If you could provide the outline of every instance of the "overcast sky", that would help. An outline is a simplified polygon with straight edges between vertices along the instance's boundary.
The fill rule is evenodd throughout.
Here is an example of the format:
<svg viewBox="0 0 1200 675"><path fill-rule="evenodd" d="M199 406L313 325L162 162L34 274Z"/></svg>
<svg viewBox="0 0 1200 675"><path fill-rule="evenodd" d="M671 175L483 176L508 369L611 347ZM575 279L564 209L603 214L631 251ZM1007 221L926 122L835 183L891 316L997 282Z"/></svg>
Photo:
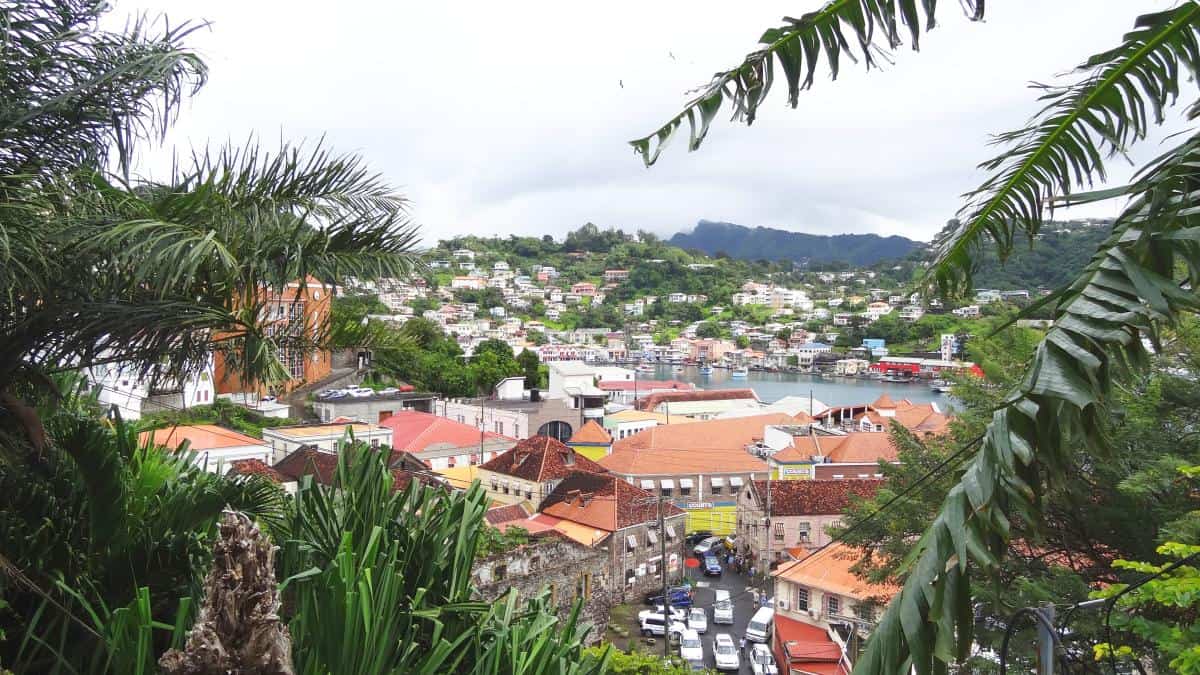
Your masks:
<svg viewBox="0 0 1200 675"><path fill-rule="evenodd" d="M138 10L212 22L190 40L211 66L211 82L186 107L167 147L181 149L258 135L269 144L325 137L332 148L360 153L410 199L427 243L452 234L556 234L591 221L603 227L644 228L669 236L702 218L816 233L873 232L929 239L961 205L959 195L981 181L973 166L993 153L987 135L1020 126L1036 108L1036 94L1025 86L1031 80L1048 81L1093 53L1116 44L1138 13L1169 7L1170 0L1010 0L989 4L986 23L968 23L952 0L943 0L941 25L922 39L921 53L905 50L882 72L849 64L836 83L821 74L796 111L786 107L784 87L775 91L751 129L718 119L700 151L689 154L681 137L652 169L645 169L626 141L649 133L681 108L688 90L738 62L767 27L820 6L820 0L666 3L613 1L587 5L559 2L424 3L353 0L330 2L243 0L116 0L114 17ZM169 148L146 154L144 172L162 171ZM1160 149L1154 138L1135 157L1148 158ZM1116 207L1107 206L1080 215L1114 215ZM1129 173L1118 163L1116 177Z"/></svg>

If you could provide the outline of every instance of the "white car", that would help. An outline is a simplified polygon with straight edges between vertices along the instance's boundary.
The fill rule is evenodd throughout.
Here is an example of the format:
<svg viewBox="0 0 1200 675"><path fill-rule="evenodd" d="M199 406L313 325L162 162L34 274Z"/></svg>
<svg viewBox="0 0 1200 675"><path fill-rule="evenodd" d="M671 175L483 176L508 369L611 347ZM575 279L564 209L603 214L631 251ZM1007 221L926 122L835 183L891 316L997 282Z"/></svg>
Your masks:
<svg viewBox="0 0 1200 675"><path fill-rule="evenodd" d="M393 394L400 393L400 389L395 387L389 387L381 389L376 393L383 395L388 395Z"/></svg>
<svg viewBox="0 0 1200 675"><path fill-rule="evenodd" d="M722 537L713 536L701 540L693 549L693 553L698 557L702 557L706 555L711 551L722 541Z"/></svg>
<svg viewBox="0 0 1200 675"><path fill-rule="evenodd" d="M688 619L688 611L682 608L672 606L670 612L671 620L674 622L686 622ZM659 604L653 606L653 613L660 614L663 612L663 605Z"/></svg>
<svg viewBox="0 0 1200 675"><path fill-rule="evenodd" d="M644 610L638 614L639 626L640 631L643 636L663 636L667 634L668 630L672 634L680 634L687 628L685 624L678 621L672 620L668 628L663 618L661 611Z"/></svg>
<svg viewBox="0 0 1200 675"><path fill-rule="evenodd" d="M688 628L683 631L680 638L680 657L689 662L703 661L704 656L703 651L703 646L698 633L694 629Z"/></svg>
<svg viewBox="0 0 1200 675"><path fill-rule="evenodd" d="M714 641L714 655L716 670L732 671L736 671L740 670L740 660L738 648L729 634L726 633L716 634Z"/></svg>
<svg viewBox="0 0 1200 675"><path fill-rule="evenodd" d="M718 588L715 592L715 599L713 607L713 624L734 624L733 605L729 591Z"/></svg>
<svg viewBox="0 0 1200 675"><path fill-rule="evenodd" d="M374 390L369 388L361 387L347 389L347 394L351 397L368 397L374 395Z"/></svg>
<svg viewBox="0 0 1200 675"><path fill-rule="evenodd" d="M778 675L778 668L770 648L766 644L756 643L752 648L749 655L749 659L751 667L751 672L755 675Z"/></svg>
<svg viewBox="0 0 1200 675"><path fill-rule="evenodd" d="M708 622L706 609L698 607L693 607L688 611L687 620L688 627L694 630L698 633L703 634L707 632Z"/></svg>

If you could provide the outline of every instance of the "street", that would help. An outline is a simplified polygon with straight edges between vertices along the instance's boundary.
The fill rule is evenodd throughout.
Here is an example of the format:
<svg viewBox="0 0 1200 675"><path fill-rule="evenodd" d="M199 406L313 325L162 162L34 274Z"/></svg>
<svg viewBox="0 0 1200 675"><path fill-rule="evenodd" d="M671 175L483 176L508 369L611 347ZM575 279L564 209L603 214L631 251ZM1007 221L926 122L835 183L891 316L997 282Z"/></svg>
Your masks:
<svg viewBox="0 0 1200 675"><path fill-rule="evenodd" d="M708 631L700 636L704 646L705 666L715 670L713 647L714 637L719 633L727 633L732 637L735 644L739 644L749 620L757 608L755 604L752 589L747 587L747 576L735 573L728 567L720 577L706 577L700 568L687 568L687 575L690 582L695 588L693 598L695 606L704 608L708 616ZM714 600L714 592L718 589L728 590L734 604L734 624L714 624L712 608ZM743 652L740 657L741 667L739 673L751 674L747 652ZM638 635L638 627L634 625L630 628L632 637Z"/></svg>

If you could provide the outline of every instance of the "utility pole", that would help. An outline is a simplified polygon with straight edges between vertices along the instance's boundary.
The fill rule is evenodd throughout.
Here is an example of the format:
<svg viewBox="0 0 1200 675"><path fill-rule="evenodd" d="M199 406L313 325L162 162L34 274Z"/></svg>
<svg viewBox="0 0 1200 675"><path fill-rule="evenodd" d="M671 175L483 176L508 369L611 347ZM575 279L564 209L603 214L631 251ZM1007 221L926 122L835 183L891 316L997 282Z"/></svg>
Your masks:
<svg viewBox="0 0 1200 675"><path fill-rule="evenodd" d="M670 611L671 607L671 599L669 595L669 586L667 572L667 553L664 508L665 496L660 495L657 500L658 508L658 525L661 550L660 568L662 573L662 577L664 633L664 658L670 659L671 623Z"/></svg>
<svg viewBox="0 0 1200 675"><path fill-rule="evenodd" d="M772 541L773 535L771 519L772 512L771 485L771 474L769 468L766 483L766 516L765 520L766 538L765 557L762 568L764 596L766 591L767 581L770 569Z"/></svg>
<svg viewBox="0 0 1200 675"><path fill-rule="evenodd" d="M1055 606L1051 603L1043 603L1040 607L1034 610L1042 620L1037 621L1037 675L1054 675L1055 637L1050 628L1055 625Z"/></svg>

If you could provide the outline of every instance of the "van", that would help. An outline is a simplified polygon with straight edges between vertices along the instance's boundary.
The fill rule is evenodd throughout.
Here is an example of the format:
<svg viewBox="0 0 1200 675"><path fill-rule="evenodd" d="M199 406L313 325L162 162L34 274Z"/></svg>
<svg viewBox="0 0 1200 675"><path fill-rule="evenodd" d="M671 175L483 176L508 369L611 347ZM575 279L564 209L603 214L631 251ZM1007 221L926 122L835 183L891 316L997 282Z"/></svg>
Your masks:
<svg viewBox="0 0 1200 675"><path fill-rule="evenodd" d="M649 610L644 610L638 614L640 631L643 636L662 636L667 634L666 624L662 613ZM680 634L686 629L686 625L676 620L672 617L670 624L670 632L674 634Z"/></svg>
<svg viewBox="0 0 1200 675"><path fill-rule="evenodd" d="M729 590L716 589L715 592L715 598L713 608L713 620L714 624L733 624L733 605Z"/></svg>
<svg viewBox="0 0 1200 675"><path fill-rule="evenodd" d="M745 638L749 641L763 643L767 642L769 638L775 610L771 607L761 607L755 612L748 625L745 634Z"/></svg>

